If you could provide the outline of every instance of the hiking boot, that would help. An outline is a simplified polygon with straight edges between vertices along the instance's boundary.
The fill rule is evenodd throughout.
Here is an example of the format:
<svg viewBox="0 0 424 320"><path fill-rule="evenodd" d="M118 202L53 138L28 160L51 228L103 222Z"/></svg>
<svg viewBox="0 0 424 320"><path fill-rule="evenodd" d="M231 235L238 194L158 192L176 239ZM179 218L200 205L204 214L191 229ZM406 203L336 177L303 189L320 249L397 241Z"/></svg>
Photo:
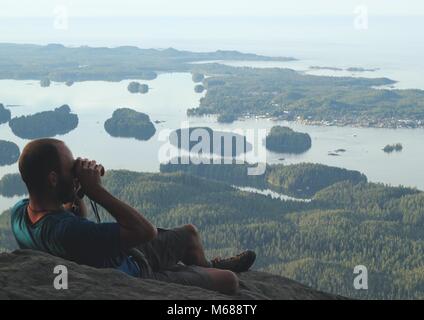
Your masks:
<svg viewBox="0 0 424 320"><path fill-rule="evenodd" d="M248 271L253 264L256 258L255 251L247 250L235 256L226 259L216 258L211 261L212 268L228 270L238 273Z"/></svg>

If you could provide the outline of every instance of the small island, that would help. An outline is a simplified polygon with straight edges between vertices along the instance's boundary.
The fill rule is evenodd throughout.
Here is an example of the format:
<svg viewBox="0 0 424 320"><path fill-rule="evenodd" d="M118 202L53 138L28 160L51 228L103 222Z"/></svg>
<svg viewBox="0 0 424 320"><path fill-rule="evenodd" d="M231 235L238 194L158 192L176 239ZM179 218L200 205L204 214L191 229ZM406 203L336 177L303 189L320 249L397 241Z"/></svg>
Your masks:
<svg viewBox="0 0 424 320"><path fill-rule="evenodd" d="M10 120L9 125L13 133L17 136L23 139L36 139L46 137L53 137L57 135L63 135L75 129L78 125L79 120L77 115L72 113L70 108L68 105L64 105L51 111L45 111L31 115L17 117Z"/></svg>
<svg viewBox="0 0 424 320"><path fill-rule="evenodd" d="M69 80L65 82L65 85L69 87L73 85L74 83L74 81L70 80Z"/></svg>
<svg viewBox="0 0 424 320"><path fill-rule="evenodd" d="M4 175L2 179L0 179L0 195L7 197L22 196L27 194L27 190L26 186L22 180L20 174L14 173L16 174L8 174Z"/></svg>
<svg viewBox="0 0 424 320"><path fill-rule="evenodd" d="M198 83L202 82L203 81L205 77L204 74L198 73L193 73L192 78L193 82Z"/></svg>
<svg viewBox="0 0 424 320"><path fill-rule="evenodd" d="M320 66L310 66L310 69L313 70L320 70L339 71L358 72L374 72L380 69L377 68L371 68L353 67L349 67L345 69L336 67Z"/></svg>
<svg viewBox="0 0 424 320"><path fill-rule="evenodd" d="M112 117L105 122L104 127L107 133L113 137L134 138L138 140L148 140L155 134L156 130L148 115L128 108L122 108L114 111Z"/></svg>
<svg viewBox="0 0 424 320"><path fill-rule="evenodd" d="M14 143L9 141L1 140L0 141L0 166L12 165L18 161L20 154L20 150L18 146Z"/></svg>
<svg viewBox="0 0 424 320"><path fill-rule="evenodd" d="M42 79L40 82L40 86L43 87L48 87L52 84L51 83L50 79L46 78Z"/></svg>
<svg viewBox="0 0 424 320"><path fill-rule="evenodd" d="M138 82L133 81L131 82L130 82L127 88L130 93L139 93L144 94L148 92L149 90L149 86L146 84L141 84Z"/></svg>
<svg viewBox="0 0 424 320"><path fill-rule="evenodd" d="M396 143L391 145L389 144L384 147L383 150L385 153L400 152L403 150L403 145L400 143Z"/></svg>
<svg viewBox="0 0 424 320"><path fill-rule="evenodd" d="M198 93L204 93L202 92L206 89L205 88L204 86L199 84L200 85L196 85L194 89L195 92Z"/></svg>
<svg viewBox="0 0 424 320"><path fill-rule="evenodd" d="M299 154L305 152L311 148L311 137L306 133L295 132L295 131L288 127L278 126L274 126L266 138L266 149L279 153L290 153Z"/></svg>
<svg viewBox="0 0 424 320"><path fill-rule="evenodd" d="M210 156L211 153L223 157L236 157L252 150L252 145L248 143L245 136L231 132L216 131L208 127L192 127L188 128L178 129L172 132L170 136L170 144L180 149L192 152L202 156Z"/></svg>
<svg viewBox="0 0 424 320"><path fill-rule="evenodd" d="M380 70L377 68L370 68L354 67L350 67L346 69L346 71L355 72L374 72Z"/></svg>
<svg viewBox="0 0 424 320"><path fill-rule="evenodd" d="M217 121L220 123L232 123L237 120L237 118L234 114L226 113L227 114L222 114L218 116Z"/></svg>
<svg viewBox="0 0 424 320"><path fill-rule="evenodd" d="M11 113L10 110L6 109L3 104L0 103L0 124L6 123L10 121L11 117Z"/></svg>
<svg viewBox="0 0 424 320"><path fill-rule="evenodd" d="M342 70L344 69L335 67L321 66L310 66L310 69L313 70L321 70L338 71L344 71Z"/></svg>

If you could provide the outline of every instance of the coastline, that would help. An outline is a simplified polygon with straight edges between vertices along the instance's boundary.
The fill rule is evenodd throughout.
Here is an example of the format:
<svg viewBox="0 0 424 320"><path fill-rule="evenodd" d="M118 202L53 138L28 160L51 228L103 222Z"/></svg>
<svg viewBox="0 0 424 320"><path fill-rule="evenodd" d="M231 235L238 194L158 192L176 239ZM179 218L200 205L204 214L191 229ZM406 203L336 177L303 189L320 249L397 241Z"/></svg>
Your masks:
<svg viewBox="0 0 424 320"><path fill-rule="evenodd" d="M313 126L340 127L365 128L398 129L424 129L424 120L396 119L379 119L381 120L365 119L361 120L355 119L344 119L322 120L306 119L299 117L295 119L291 120L286 117L271 117L268 115L247 115L239 118L238 120L260 119L272 121L276 122L279 121L285 121L292 122L297 124Z"/></svg>

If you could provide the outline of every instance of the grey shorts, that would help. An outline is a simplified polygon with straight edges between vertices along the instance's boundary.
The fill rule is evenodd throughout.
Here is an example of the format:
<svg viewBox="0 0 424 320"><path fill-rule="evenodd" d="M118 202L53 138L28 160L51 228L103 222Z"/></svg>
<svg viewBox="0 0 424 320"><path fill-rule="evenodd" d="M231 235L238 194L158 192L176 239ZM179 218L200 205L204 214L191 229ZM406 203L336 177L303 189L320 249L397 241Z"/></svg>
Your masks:
<svg viewBox="0 0 424 320"><path fill-rule="evenodd" d="M190 266L184 265L181 261L183 258L187 244L190 240L190 235L185 228L163 229L158 228L158 237L149 242L131 250L130 253L140 268L140 277L144 279L150 279L192 286L196 286L207 289L212 290L212 281L209 275L203 267L195 266Z"/></svg>

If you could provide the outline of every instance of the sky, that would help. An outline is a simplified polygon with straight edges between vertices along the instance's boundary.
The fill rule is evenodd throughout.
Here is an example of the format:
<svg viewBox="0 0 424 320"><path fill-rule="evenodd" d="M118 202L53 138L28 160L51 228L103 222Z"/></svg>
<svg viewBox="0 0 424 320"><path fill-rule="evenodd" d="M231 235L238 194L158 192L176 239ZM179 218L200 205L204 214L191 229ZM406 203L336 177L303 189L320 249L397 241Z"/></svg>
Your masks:
<svg viewBox="0 0 424 320"><path fill-rule="evenodd" d="M211 1L191 0L71 0L1 0L0 17L30 17L51 16L59 9L66 8L68 15L77 17L84 16L212 16L227 15L260 16L309 15L352 15L359 6L366 6L370 14L395 16L414 15L424 15L424 1L420 0L259 0L215 0Z"/></svg>

